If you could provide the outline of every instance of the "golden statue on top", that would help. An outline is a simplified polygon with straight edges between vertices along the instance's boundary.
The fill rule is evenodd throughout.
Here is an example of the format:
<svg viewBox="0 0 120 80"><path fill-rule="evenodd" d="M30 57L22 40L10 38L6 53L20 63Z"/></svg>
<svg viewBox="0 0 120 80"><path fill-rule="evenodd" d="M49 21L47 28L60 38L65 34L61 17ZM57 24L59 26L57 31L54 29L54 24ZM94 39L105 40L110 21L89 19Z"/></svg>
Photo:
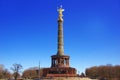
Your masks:
<svg viewBox="0 0 120 80"><path fill-rule="evenodd" d="M62 18L63 14L61 13L65 10L61 7L63 6L61 4L60 9L56 10L59 12L59 20L64 20Z"/></svg>

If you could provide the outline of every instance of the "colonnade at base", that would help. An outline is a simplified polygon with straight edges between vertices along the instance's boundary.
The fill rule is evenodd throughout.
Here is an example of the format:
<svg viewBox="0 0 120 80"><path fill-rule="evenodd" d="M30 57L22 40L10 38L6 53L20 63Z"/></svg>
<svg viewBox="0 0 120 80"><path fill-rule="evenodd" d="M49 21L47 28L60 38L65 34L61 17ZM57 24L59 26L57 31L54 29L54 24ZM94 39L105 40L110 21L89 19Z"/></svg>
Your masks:
<svg viewBox="0 0 120 80"><path fill-rule="evenodd" d="M51 57L52 61L51 59L52 62L51 67L69 67L69 56L60 56L55 55L51 56L52 58Z"/></svg>

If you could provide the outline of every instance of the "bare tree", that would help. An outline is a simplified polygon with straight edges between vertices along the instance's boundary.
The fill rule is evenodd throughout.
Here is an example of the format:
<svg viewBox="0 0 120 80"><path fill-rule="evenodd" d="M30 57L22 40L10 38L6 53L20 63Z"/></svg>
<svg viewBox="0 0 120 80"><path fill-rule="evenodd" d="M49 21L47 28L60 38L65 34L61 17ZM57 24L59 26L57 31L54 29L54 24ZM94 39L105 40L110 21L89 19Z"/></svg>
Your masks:
<svg viewBox="0 0 120 80"><path fill-rule="evenodd" d="M120 65L115 66L107 65L108 66L103 66L93 67L86 69L86 73L87 77L93 78L97 78L103 80L101 79L114 80L120 80Z"/></svg>
<svg viewBox="0 0 120 80"><path fill-rule="evenodd" d="M7 79L11 77L11 73L5 68L3 64L0 64L0 79Z"/></svg>
<svg viewBox="0 0 120 80"><path fill-rule="evenodd" d="M32 67L23 71L23 75L22 76L23 78L28 78L31 79L32 78L33 79L33 78L39 78L39 76L42 77L43 74L43 69L41 68L39 73L39 68L38 67ZM38 75L40 75L38 76ZM40 73L40 74L39 74Z"/></svg>
<svg viewBox="0 0 120 80"><path fill-rule="evenodd" d="M14 75L15 80L17 80L18 77L21 69L22 69L22 65L20 64L15 63L15 65L14 63L12 68L11 66L11 71L12 69L14 73L13 77Z"/></svg>
<svg viewBox="0 0 120 80"><path fill-rule="evenodd" d="M0 79L4 78L3 77L3 73L2 75L4 69L4 65L2 64L0 64Z"/></svg>

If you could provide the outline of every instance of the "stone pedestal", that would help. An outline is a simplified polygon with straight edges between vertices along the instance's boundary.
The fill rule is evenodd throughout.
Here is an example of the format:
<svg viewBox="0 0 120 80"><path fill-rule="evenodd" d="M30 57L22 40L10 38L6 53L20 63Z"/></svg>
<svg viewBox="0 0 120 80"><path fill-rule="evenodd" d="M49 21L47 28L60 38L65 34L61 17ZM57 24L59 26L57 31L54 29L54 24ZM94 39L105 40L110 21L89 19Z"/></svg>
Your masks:
<svg viewBox="0 0 120 80"><path fill-rule="evenodd" d="M77 76L76 71L76 69L71 67L69 67L69 59L70 57L66 55L58 56L60 55L55 55L51 56L51 62L52 60L51 67L52 68L44 68L43 71L43 77L76 77Z"/></svg>
<svg viewBox="0 0 120 80"><path fill-rule="evenodd" d="M77 76L76 71L76 69L75 68L67 67L58 67L60 68L55 67L53 68L44 68L43 71L43 77L76 77Z"/></svg>

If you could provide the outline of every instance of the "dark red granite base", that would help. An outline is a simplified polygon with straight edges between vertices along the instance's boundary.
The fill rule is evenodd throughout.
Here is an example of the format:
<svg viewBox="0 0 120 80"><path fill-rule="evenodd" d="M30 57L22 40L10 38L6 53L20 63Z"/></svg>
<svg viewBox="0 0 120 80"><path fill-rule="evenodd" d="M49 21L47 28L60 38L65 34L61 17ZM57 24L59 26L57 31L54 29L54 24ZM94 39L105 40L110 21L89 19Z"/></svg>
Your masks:
<svg viewBox="0 0 120 80"><path fill-rule="evenodd" d="M73 77L77 76L76 71L76 69L75 68L67 67L54 67L50 68L44 68L43 71L43 77Z"/></svg>

